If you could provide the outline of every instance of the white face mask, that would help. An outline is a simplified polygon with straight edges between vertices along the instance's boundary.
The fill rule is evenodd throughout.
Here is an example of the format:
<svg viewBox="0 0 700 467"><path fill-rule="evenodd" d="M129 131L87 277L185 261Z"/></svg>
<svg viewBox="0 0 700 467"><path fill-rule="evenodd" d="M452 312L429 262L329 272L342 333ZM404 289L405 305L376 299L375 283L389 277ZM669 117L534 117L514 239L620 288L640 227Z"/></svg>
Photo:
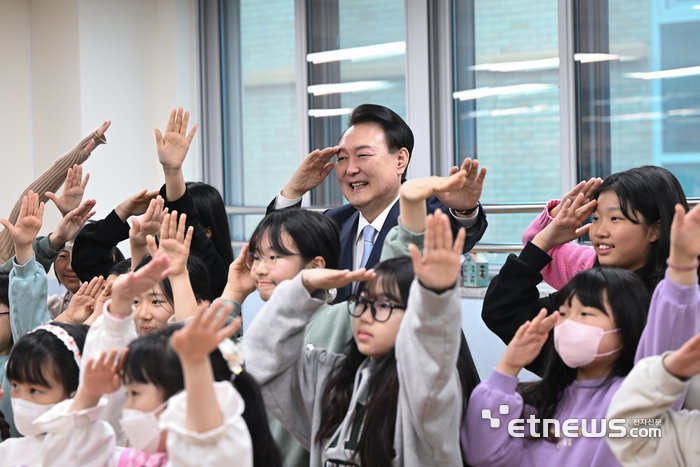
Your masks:
<svg viewBox="0 0 700 467"><path fill-rule="evenodd" d="M150 454L156 453L160 443L162 432L159 427L159 422L156 413L158 413L167 406L167 401L149 413L134 409L123 409L120 421L121 426L130 443L136 450Z"/></svg>
<svg viewBox="0 0 700 467"><path fill-rule="evenodd" d="M12 397L11 402L15 426L19 433L26 437L40 435L43 431L39 427L33 424L35 420L57 404L48 404L44 405L31 402L23 399Z"/></svg>

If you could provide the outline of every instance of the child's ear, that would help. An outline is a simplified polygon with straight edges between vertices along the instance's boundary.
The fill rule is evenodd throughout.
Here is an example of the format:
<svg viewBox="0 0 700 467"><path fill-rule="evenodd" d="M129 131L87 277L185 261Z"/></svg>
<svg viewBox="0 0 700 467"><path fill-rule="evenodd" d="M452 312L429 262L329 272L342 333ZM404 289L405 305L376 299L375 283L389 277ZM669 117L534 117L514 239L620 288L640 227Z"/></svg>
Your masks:
<svg viewBox="0 0 700 467"><path fill-rule="evenodd" d="M651 225L648 232L649 240L650 242L654 242L660 239L660 221L657 221L657 222Z"/></svg>
<svg viewBox="0 0 700 467"><path fill-rule="evenodd" d="M306 268L310 269L317 268L325 268L326 264L325 260L322 256L317 256L311 261L307 264Z"/></svg>

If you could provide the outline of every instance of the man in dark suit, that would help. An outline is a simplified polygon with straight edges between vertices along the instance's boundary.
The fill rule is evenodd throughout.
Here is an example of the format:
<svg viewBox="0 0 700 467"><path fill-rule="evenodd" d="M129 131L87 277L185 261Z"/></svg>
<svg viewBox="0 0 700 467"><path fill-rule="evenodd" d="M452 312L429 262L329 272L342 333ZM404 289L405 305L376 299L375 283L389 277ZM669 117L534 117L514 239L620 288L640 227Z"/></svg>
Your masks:
<svg viewBox="0 0 700 467"><path fill-rule="evenodd" d="M379 105L365 104L354 109L347 128L341 137L338 146L314 151L306 158L280 193L268 207L268 212L277 209L301 207L301 196L319 185L333 169L332 157L337 154L336 172L343 194L350 204L326 211L338 224L340 229L341 251L339 269L371 268L379 261L384 240L391 228L397 225L399 213L399 194L414 145L413 133L404 120L388 108ZM428 214L439 208L449 214L454 236L460 227L468 229L464 252L469 251L482 236L487 226L486 217L479 203L486 168L479 170L477 160L465 159L461 169L467 171L467 181L461 190L427 199ZM339 290L336 302L344 301L351 292L351 285ZM459 167L452 167L450 175L459 171Z"/></svg>

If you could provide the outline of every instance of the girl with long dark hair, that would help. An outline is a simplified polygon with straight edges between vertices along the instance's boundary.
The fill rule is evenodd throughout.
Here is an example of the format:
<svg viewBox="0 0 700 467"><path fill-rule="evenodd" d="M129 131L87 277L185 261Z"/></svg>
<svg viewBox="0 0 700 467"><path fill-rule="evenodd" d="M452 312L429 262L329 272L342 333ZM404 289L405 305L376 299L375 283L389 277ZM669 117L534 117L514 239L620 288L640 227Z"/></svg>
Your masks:
<svg viewBox="0 0 700 467"><path fill-rule="evenodd" d="M443 213L428 217L425 239L425 253L423 257L415 246L411 247L415 277L406 271L407 260L397 259L382 262L375 271L334 271L323 269L305 269L292 280L278 286L247 332L243 343L247 369L261 384L267 407L310 451L312 465L321 465L325 462L343 465L462 465L458 439L459 419L463 409L460 375L457 368L461 336L461 305L456 285L464 236L462 230L453 245L448 219ZM348 308L353 322L353 339L348 355L328 352L324 349L303 350L303 330L315 311L327 298L326 289L345 285L355 281L364 281Z"/></svg>
<svg viewBox="0 0 700 467"><path fill-rule="evenodd" d="M645 285L636 274L619 268L597 267L580 272L556 294L540 301L544 305L548 300L554 309L545 306L534 319L520 326L488 381L481 383L472 393L461 439L467 461L475 466L513 465L517 466L564 465L570 466L619 465L602 437L620 435L620 427L608 423L606 412L612 398L636 362L642 358L678 348L700 329L700 291L695 280L687 281L684 275L698 268L697 258L685 252L690 229L683 222L685 210L679 203L671 230L667 275L656 288L650 307ZM518 386L517 374L534 360L542 354L541 381ZM505 269L524 269L525 265L512 254Z"/></svg>

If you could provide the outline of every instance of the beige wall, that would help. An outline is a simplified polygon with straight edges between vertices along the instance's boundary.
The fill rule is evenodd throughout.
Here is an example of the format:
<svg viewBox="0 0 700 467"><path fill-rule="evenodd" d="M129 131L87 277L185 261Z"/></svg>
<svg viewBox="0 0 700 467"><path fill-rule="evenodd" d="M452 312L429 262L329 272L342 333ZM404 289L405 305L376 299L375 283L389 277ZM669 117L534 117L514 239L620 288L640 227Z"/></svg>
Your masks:
<svg viewBox="0 0 700 467"><path fill-rule="evenodd" d="M163 181L155 150L154 127L163 130L170 110L179 105L191 110L193 123L198 121L198 59L195 0L182 0L0 0L0 128L4 141L0 154L3 191L0 200L0 216L7 216L21 191L59 156L105 120L113 120L107 134L108 144L97 149L83 166L92 176L85 196L97 199L97 219L106 216L114 206L131 194L146 188L158 189ZM200 141L198 136L185 165L185 179L200 179ZM48 203L42 232L50 232L59 220L58 211Z"/></svg>

